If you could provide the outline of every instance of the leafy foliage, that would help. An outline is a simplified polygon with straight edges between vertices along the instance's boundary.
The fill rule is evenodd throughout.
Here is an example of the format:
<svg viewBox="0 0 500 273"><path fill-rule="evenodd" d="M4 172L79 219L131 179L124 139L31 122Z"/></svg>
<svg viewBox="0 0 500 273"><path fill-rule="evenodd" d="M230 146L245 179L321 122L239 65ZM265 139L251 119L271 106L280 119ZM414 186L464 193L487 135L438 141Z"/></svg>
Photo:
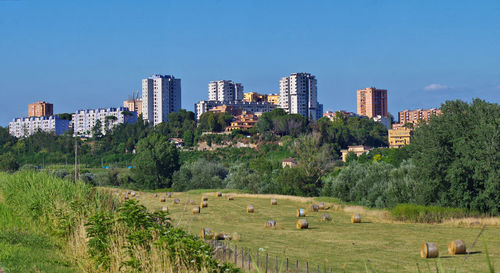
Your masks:
<svg viewBox="0 0 500 273"><path fill-rule="evenodd" d="M139 187L153 189L163 188L171 186L171 178L174 172L179 169L179 154L177 148L164 136L157 134L152 134L140 140L137 147L137 154L133 160L135 167L133 170L134 177Z"/></svg>
<svg viewBox="0 0 500 273"><path fill-rule="evenodd" d="M185 164L174 174L172 186L175 191L184 191L192 189L203 189L224 188L224 180L227 176L228 172L223 166L216 162L212 161L208 161L204 159L201 159L194 162Z"/></svg>

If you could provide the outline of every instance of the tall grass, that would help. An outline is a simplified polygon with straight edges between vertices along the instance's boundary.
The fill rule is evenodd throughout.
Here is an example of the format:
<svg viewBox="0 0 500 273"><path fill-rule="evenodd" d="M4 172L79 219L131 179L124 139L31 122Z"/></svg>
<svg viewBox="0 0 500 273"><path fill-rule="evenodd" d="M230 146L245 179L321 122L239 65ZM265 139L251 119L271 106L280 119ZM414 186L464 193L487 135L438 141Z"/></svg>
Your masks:
<svg viewBox="0 0 500 273"><path fill-rule="evenodd" d="M410 204L398 204L391 212L396 220L413 222L420 223L440 223L446 219L480 216L480 214L476 212L472 212L464 209L458 208L443 207L433 206L426 206Z"/></svg>

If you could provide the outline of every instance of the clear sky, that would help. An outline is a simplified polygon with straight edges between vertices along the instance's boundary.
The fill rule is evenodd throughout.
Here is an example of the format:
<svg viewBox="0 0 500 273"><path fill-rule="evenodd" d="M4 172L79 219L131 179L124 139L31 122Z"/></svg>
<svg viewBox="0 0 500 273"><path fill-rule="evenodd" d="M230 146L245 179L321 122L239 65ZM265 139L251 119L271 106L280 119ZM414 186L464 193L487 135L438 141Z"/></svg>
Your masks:
<svg viewBox="0 0 500 273"><path fill-rule="evenodd" d="M500 103L500 1L305 1L186 0L170 1L94 1L0 0L0 95L0 125L6 126L12 118L27 115L27 104L39 100L53 102L55 113L72 112L78 109L117 106L134 91L141 89L141 79L155 73L170 74L182 79L182 105L191 111L195 102L207 98L207 85L210 80L228 79L243 83L245 91L278 92L280 78L294 72L310 72L318 78L318 100L324 104L324 110L356 110L356 90L371 86L388 89L389 111L396 116L398 111L405 109L437 107L447 99L470 100L477 97L492 102Z"/></svg>

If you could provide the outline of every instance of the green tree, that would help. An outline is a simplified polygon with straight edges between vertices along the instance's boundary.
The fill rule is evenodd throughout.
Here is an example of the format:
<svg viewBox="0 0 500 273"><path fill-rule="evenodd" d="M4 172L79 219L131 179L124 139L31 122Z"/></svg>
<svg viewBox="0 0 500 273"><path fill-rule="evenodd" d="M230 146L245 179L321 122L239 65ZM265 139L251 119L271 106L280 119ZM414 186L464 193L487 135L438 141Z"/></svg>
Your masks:
<svg viewBox="0 0 500 273"><path fill-rule="evenodd" d="M441 106L442 114L431 118L428 124L423 124L416 128L412 143L409 148L415 167L414 177L424 182L421 191L422 204L432 204L464 208L497 214L500 212L500 105L476 99L471 104L461 101L448 101Z"/></svg>
<svg viewBox="0 0 500 273"><path fill-rule="evenodd" d="M97 119L95 124L92 128L92 131L91 131L93 138L98 139L100 139L102 136L102 124L100 120L98 119Z"/></svg>
<svg viewBox="0 0 500 273"><path fill-rule="evenodd" d="M179 169L179 153L175 145L171 144L167 137L156 134L152 134L140 140L137 146L137 153L133 161L135 168L132 169L135 179L140 187L151 189L155 189L169 187L171 186L171 179L174 172Z"/></svg>
<svg viewBox="0 0 500 273"><path fill-rule="evenodd" d="M18 170L19 168L19 166L15 157L12 153L8 153L0 155L0 171L8 172L12 172Z"/></svg>

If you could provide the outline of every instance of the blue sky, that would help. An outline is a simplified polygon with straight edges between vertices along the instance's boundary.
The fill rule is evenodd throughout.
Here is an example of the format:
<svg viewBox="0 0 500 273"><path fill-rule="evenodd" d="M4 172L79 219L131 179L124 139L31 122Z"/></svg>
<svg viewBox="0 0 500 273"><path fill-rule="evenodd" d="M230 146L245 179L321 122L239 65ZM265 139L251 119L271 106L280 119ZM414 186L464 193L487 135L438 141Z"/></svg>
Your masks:
<svg viewBox="0 0 500 273"><path fill-rule="evenodd" d="M182 105L192 111L194 102L207 98L207 85L210 80L229 79L243 83L245 91L278 92L280 78L294 72L308 72L316 75L318 82L318 97L326 110L356 110L355 90L371 86L389 89L389 111L395 115L402 109L434 107L449 99L470 100L477 97L492 102L500 103L500 1L246 1L242 0L224 1L179 1L94 1L0 0L0 93L3 97L0 101L0 125L6 126L12 118L27 115L27 104L39 100L52 101L56 113L73 112L77 109L118 106L135 90L140 90L141 79L154 73L171 74L182 79Z"/></svg>

